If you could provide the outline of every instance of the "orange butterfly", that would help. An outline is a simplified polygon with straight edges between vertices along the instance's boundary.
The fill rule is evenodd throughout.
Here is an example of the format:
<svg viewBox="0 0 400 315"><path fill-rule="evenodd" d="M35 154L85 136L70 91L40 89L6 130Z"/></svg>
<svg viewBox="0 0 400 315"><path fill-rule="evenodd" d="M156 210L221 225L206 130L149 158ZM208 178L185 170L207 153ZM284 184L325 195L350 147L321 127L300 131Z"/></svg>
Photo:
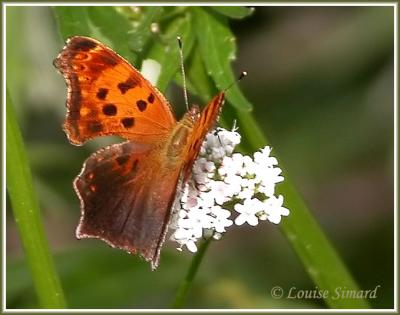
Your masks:
<svg viewBox="0 0 400 315"><path fill-rule="evenodd" d="M158 266L160 253L166 234L171 215L171 211L180 186L190 178L191 169L206 135L215 125L224 101L224 91L216 95L201 113L197 106L193 106L178 123L175 118L168 102L160 92L123 58L100 42L88 37L76 36L67 40L66 45L54 61L54 65L58 68L65 78L68 88L68 96L66 104L68 111L63 127L71 143L75 145L81 145L86 141L98 136L115 135L127 139L128 141L106 147L93 154L86 160L80 173L74 181L74 187L81 204L81 219L76 231L77 238L100 238L111 246L123 249L133 254L138 253L150 262L153 270Z"/></svg>

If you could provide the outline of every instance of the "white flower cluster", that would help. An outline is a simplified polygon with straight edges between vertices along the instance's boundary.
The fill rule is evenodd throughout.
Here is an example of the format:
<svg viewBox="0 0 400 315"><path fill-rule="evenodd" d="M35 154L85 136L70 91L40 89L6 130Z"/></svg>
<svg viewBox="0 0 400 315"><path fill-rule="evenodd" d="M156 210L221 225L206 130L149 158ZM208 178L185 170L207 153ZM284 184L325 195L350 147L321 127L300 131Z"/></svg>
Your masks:
<svg viewBox="0 0 400 315"><path fill-rule="evenodd" d="M179 251L185 245L190 252L197 252L196 242L203 237L212 236L216 239L220 238L227 228L234 224L241 225L247 222L250 226L256 226L260 220L267 220L276 224L280 223L281 217L289 215L289 210L283 207L283 196L274 196L275 190L275 184L284 180L281 175L281 169L277 167L277 159L270 156L271 150L268 146L257 152L252 157L233 152L236 145L240 143L241 136L238 132L217 128L216 130L208 134L202 146L199 156L194 164L191 178L184 188L181 198L174 211L171 227L175 230L171 238L179 244ZM231 218L233 213L235 217Z"/></svg>

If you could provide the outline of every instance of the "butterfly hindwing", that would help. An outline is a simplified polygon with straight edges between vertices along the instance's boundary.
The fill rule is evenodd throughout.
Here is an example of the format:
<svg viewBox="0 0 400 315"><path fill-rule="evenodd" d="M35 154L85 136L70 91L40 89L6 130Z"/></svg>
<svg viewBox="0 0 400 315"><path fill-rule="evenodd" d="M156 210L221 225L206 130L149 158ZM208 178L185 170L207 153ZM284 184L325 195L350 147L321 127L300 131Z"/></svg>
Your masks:
<svg viewBox="0 0 400 315"><path fill-rule="evenodd" d="M160 159L159 148L144 144L136 144L131 141L106 147L91 155L86 161L80 174L74 182L74 186L81 202L81 220L76 232L77 238L98 238L106 241L109 245L123 249L133 254L138 253L151 263L154 270L158 265L160 249L164 241L167 226L170 219L170 212L175 198L176 188L179 176L179 169L164 170Z"/></svg>

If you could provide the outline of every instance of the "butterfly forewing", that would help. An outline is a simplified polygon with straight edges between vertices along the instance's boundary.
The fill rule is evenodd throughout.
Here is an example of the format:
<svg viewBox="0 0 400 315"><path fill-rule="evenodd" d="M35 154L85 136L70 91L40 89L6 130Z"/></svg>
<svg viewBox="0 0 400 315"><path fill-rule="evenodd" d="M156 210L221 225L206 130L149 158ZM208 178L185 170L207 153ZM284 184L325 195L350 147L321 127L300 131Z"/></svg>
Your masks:
<svg viewBox="0 0 400 315"><path fill-rule="evenodd" d="M55 65L65 77L68 87L68 97L67 102L68 112L64 127L70 141L74 144L81 144L87 140L97 136L110 135L116 135L124 138L148 143L163 139L169 134L176 122L168 103L161 93L146 80L139 72L120 56L101 43L91 38L77 36L69 39L65 47L54 61Z"/></svg>

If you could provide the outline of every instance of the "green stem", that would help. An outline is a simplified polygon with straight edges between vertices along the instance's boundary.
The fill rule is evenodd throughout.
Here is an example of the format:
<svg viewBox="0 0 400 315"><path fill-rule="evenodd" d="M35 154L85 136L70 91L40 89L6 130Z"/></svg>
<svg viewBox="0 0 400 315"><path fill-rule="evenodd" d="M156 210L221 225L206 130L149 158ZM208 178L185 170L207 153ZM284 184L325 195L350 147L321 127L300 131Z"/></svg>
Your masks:
<svg viewBox="0 0 400 315"><path fill-rule="evenodd" d="M34 190L31 173L22 138L17 122L15 118L11 101L7 92L6 117L6 156L7 188L10 199L15 220L19 232L26 257L28 263L32 274L34 285L39 301L40 308L65 308L66 304L58 276L51 255L41 219L39 205ZM14 279L6 279L10 282Z"/></svg>
<svg viewBox="0 0 400 315"><path fill-rule="evenodd" d="M174 308L181 308L185 301L188 292L193 282L193 280L197 272L201 262L208 247L211 242L212 236L202 242L199 247L197 252L192 260L185 278L181 283L180 287L179 287L175 297L175 300L171 306Z"/></svg>
<svg viewBox="0 0 400 315"><path fill-rule="evenodd" d="M335 298L335 290L338 288L345 288L349 290L359 290L358 286L350 273L321 229L304 202L292 184L288 176L287 172L283 170L285 181L277 185L277 193L283 195L285 199L285 207L289 208L291 212L289 216L282 219L280 226L281 230L291 244L304 265L306 271L320 290L326 290L330 293L325 301L330 308L370 308L368 302L364 299L345 299ZM240 112L237 116L239 121L239 125L244 139L248 141L249 146L253 152L267 145L267 141L253 115L248 112ZM282 164L280 160L280 166L282 169ZM274 156L278 156L275 151Z"/></svg>

